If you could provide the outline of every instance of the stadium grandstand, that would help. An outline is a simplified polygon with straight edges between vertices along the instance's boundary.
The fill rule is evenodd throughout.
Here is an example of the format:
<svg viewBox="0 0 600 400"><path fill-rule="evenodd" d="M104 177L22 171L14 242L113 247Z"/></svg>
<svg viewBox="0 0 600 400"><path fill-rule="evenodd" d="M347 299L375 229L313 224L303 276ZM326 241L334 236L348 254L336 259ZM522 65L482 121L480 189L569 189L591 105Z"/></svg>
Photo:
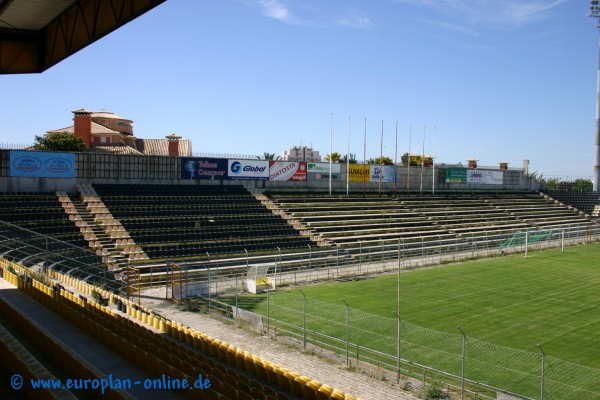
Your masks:
<svg viewBox="0 0 600 400"><path fill-rule="evenodd" d="M92 119L122 119L109 112L75 111L76 125L56 131L77 133L78 120L86 121L86 152L50 152L0 148L0 344L2 351L0 397L5 398L98 398L121 399L146 398L259 399L263 400L385 398L412 399L411 386L426 387L425 365L421 384L414 384L414 376L401 376L399 353L396 367L363 357L361 368L369 377L352 373L347 332L344 349L321 342L307 344L307 329L284 343L285 332L271 328L270 318L237 307L238 295L253 286L269 293L281 286L364 279L374 274L400 270L400 265L437 265L443 262L524 251L532 244L539 247L599 241L599 197L591 194L542 193L543 185L524 169L508 168L505 161L498 168L455 165L426 166L421 169L396 166L338 164L191 156L191 144L175 135L156 142L138 140L130 133L92 125ZM0 1L0 74L42 72L158 5L164 0L76 0ZM478 399L507 392L482 381L460 389ZM80 381L79 387L56 386L32 387L34 381L56 382L67 377ZM290 356L290 343L308 351ZM325 363L310 355L310 351L336 361ZM238 326L256 332L259 336L241 335ZM233 307L219 301L228 296L236 299ZM68 43L69 46L46 46L50 43Z"/></svg>
<svg viewBox="0 0 600 400"><path fill-rule="evenodd" d="M219 297L239 293L250 287L243 284L252 267L263 274L252 276L253 286L274 290L281 285L312 283L321 280L357 278L395 269L399 259L415 259L419 266L481 255L500 255L528 244L521 235L528 231L531 244L548 246L560 236L574 242L594 240L599 231L596 217L540 192L538 183L523 170L439 167L436 176L411 175L405 166L383 172L387 178L347 171L344 165L335 165L336 179L330 183L322 177L330 164L281 161L174 156L105 155L96 152L60 153L0 149L0 182L5 190L1 194L0 251L5 279L57 312L153 376L165 374L182 380L209 373L215 385L208 393L214 398L354 398L350 394L308 377L205 334L160 313L160 301L170 301L250 325L253 331L273 336L267 322L249 322L247 312L223 311ZM37 335L52 336L35 327L14 309L14 319ZM417 192L409 190L411 179L422 188ZM115 396L126 397L135 391L116 392Z"/></svg>

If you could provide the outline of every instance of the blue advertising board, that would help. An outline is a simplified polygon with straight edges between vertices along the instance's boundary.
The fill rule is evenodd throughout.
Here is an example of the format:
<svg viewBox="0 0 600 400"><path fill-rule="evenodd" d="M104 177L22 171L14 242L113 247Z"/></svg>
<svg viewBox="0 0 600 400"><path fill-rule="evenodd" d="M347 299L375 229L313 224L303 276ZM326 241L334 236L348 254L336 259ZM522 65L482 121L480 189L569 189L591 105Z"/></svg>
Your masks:
<svg viewBox="0 0 600 400"><path fill-rule="evenodd" d="M183 157L181 160L181 179L210 180L210 179L217 180L221 180L228 179L227 173L228 165L228 159L208 158L199 158Z"/></svg>
<svg viewBox="0 0 600 400"><path fill-rule="evenodd" d="M10 151L10 177L32 177L55 178L75 178L75 154L71 153L49 152L21 151Z"/></svg>
<svg viewBox="0 0 600 400"><path fill-rule="evenodd" d="M261 160L230 160L228 162L228 179L237 180L269 180L269 161Z"/></svg>

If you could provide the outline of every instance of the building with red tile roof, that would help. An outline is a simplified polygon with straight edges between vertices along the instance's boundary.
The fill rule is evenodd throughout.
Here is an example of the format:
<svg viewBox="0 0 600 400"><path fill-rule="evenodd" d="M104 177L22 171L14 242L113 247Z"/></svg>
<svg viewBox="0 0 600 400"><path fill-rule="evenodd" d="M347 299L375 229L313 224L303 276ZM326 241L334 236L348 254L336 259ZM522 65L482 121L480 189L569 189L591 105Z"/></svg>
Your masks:
<svg viewBox="0 0 600 400"><path fill-rule="evenodd" d="M191 141L174 134L170 134L164 139L144 139L136 138L133 133L133 121L105 110L94 112L83 109L73 111L73 125L64 128L47 131L46 135L61 132L71 133L83 140L88 151L100 153L125 154L137 154L167 156L192 156L192 150Z"/></svg>

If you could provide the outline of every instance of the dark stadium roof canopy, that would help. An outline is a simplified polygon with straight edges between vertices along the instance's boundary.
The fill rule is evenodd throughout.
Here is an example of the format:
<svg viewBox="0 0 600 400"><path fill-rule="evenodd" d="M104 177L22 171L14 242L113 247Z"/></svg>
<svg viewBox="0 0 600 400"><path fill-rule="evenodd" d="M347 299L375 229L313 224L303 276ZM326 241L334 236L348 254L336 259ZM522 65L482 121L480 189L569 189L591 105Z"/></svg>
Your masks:
<svg viewBox="0 0 600 400"><path fill-rule="evenodd" d="M0 0L0 74L37 73L45 70L104 36L164 2L166 0Z"/></svg>

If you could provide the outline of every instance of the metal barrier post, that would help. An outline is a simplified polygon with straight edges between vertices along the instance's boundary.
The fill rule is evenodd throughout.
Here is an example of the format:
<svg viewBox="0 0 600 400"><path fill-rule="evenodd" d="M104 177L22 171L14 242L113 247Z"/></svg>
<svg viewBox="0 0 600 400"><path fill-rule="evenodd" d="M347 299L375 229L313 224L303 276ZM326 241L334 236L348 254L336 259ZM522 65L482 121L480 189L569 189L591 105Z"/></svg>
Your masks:
<svg viewBox="0 0 600 400"><path fill-rule="evenodd" d="M270 285L267 285L267 336L270 337Z"/></svg>
<svg viewBox="0 0 600 400"><path fill-rule="evenodd" d="M537 346L540 350L542 354L541 365L541 373L540 400L544 400L544 395L545 365L545 357L546 355L544 350L542 346L538 342Z"/></svg>
<svg viewBox="0 0 600 400"><path fill-rule="evenodd" d="M457 326L457 328L460 332L462 336L461 360L461 399L464 399L464 393L465 373L465 363L466 341L466 335L463 329L459 326Z"/></svg>
<svg viewBox="0 0 600 400"><path fill-rule="evenodd" d="M350 308L348 304L345 300L342 300L346 306L346 335L345 339L346 361L348 367L350 365L349 360L349 324L350 312Z"/></svg>
<svg viewBox="0 0 600 400"><path fill-rule="evenodd" d="M305 294L300 288L299 290L300 292L303 296L303 348L306 349L307 338L306 329L306 311L307 299Z"/></svg>

